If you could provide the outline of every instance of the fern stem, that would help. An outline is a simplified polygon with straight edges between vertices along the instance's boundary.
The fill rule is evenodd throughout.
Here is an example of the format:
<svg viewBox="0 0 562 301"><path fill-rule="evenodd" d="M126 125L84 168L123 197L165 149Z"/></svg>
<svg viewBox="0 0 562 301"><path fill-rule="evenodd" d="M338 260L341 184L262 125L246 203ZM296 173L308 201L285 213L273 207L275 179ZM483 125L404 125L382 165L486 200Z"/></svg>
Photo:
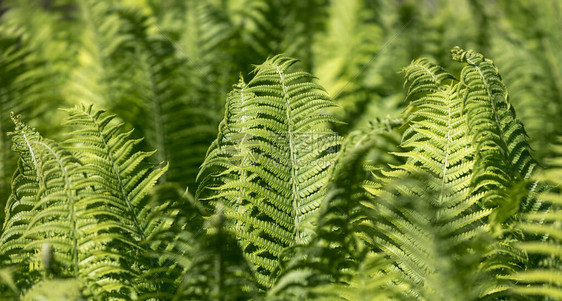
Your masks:
<svg viewBox="0 0 562 301"><path fill-rule="evenodd" d="M24 139L30 152L31 157L34 164L35 169L37 172L37 180L40 184L42 182L41 180L41 176L39 172L39 168L36 156L30 143L24 131L22 130L21 132Z"/></svg>
<svg viewBox="0 0 562 301"><path fill-rule="evenodd" d="M291 172L292 200L292 204L295 214L294 220L295 228L295 242L299 243L299 223L298 200L298 186L296 182L297 176L295 167L296 163L296 156L294 148L294 143L292 131L291 109L284 76L278 66L276 66L277 71L280 77L283 90L283 99L286 105L286 115L288 127L287 133L289 141L289 145L291 165Z"/></svg>
<svg viewBox="0 0 562 301"><path fill-rule="evenodd" d="M446 182L447 177L446 176L448 161L450 153L450 136L452 128L451 127L451 96L448 92L447 94L447 108L448 112L447 129L446 139L445 152L445 156L443 164L441 184L439 195L439 205L441 206L443 203L444 193ZM440 211L437 209L436 216L437 222L440 217Z"/></svg>
<svg viewBox="0 0 562 301"><path fill-rule="evenodd" d="M159 95L154 91L157 91L157 86L154 80L154 72L152 66L144 60L149 75L148 76L150 84L150 88L152 93L151 102L155 132L154 135L156 147L158 151L155 153L158 157L159 163L166 161L167 157L166 147L164 139L165 135L164 127L164 123L162 119L161 105L161 101ZM166 182L166 174L163 174L161 177L162 182ZM150 45L146 45L146 47L150 47Z"/></svg>
<svg viewBox="0 0 562 301"><path fill-rule="evenodd" d="M113 157L109 147L107 143L105 135L102 133L101 128L96 119L92 118L91 114L85 114L96 126L96 130L99 136L103 143L106 154L111 163L112 171L116 177L120 189L121 195L126 204L132 219L134 223L138 233L140 237L143 242L146 238L144 232L137 219L136 213L131 205L131 202L127 193L126 194L125 186L121 177L119 168L114 157Z"/></svg>
<svg viewBox="0 0 562 301"><path fill-rule="evenodd" d="M244 214L244 211L240 209L242 209L243 196L245 195L246 188L242 186L241 189L241 193L237 200L237 206L236 211L237 209L238 214ZM240 143L241 149L240 153L243 153L244 155L242 159L241 166L244 167L246 163L247 157L248 157L247 152L245 145L246 139L246 134ZM247 180L247 171L242 167L240 174L240 180L244 182ZM245 105L244 96L244 86L242 86L240 91L241 97L241 102L240 106L243 110ZM236 218L236 227L235 225L237 231L241 231L242 220ZM242 118L242 124L245 124L247 116L242 115L241 120ZM245 132L246 127L242 128L242 132Z"/></svg>
<svg viewBox="0 0 562 301"><path fill-rule="evenodd" d="M68 175L66 168L61 159L56 153L53 149L46 144L42 142L37 142L41 145L47 149L53 155L57 162L61 170L61 174L64 180L64 189L66 193L67 199L69 203L71 227L70 239L72 240L73 246L71 253L72 271L73 275L77 277L79 273L78 243L77 231L77 227L75 201L75 191L71 189L72 185L71 180Z"/></svg>

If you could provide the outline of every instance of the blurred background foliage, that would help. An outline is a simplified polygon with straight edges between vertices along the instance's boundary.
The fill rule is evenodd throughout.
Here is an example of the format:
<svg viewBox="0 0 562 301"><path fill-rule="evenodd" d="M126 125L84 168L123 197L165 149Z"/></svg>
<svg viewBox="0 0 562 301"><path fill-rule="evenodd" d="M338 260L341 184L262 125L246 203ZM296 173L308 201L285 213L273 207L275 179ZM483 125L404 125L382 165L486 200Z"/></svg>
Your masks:
<svg viewBox="0 0 562 301"><path fill-rule="evenodd" d="M319 82L343 109L336 112L346 122L335 129L344 135L378 118L397 117L405 106L402 68L415 58L424 56L453 71L461 67L449 60L449 49L455 45L476 50L493 59L501 71L520 120L525 124L537 159L541 164L552 152L546 145L559 133L562 119L562 1L555 0L263 0L2 0L0 6L0 199L5 202L10 192L10 179L16 163L6 132L13 130L9 115L11 111L23 115L47 137L56 138L64 135L58 126L63 115L57 108L79 104L93 104L116 114L121 121L135 129L134 136L146 138L139 146L145 150L157 150L154 163L170 161L170 171L161 180L194 191L195 178L208 146L214 138L223 113L226 95L241 74L245 74L268 57L280 53L300 59L304 68L317 77Z"/></svg>

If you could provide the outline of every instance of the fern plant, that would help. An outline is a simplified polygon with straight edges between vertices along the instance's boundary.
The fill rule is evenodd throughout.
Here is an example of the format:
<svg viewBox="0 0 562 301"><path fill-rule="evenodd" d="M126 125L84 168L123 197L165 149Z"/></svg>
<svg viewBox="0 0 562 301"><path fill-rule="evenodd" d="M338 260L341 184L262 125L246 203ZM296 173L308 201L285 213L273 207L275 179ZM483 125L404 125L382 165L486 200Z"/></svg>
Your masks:
<svg viewBox="0 0 562 301"><path fill-rule="evenodd" d="M349 200L341 204L328 197L324 205L332 206L337 221L344 217L344 224L323 224L319 218L318 241L297 252L299 256L291 263L272 291L273 295L285 294L294 298L328 298L354 300L361 299L369 288L363 283L357 283L358 279L373 282L372 288L382 291L371 295L373 299L395 298L441 300L450 299L452 294L462 299L500 298L506 296L517 298L515 281L523 278L522 266L532 267L533 263L527 259L525 251L515 247L523 240L511 230L519 211L524 212L532 200L516 192L535 166L525 141L525 134L510 107L495 107L495 102L507 98L496 69L467 76L471 71L480 69L471 63L464 66L460 81L441 68L424 59L414 61L404 70L409 85L407 97L410 101L400 151L394 154L407 160L403 163L392 165L390 170L379 172L377 168L367 168L376 172L376 179L366 182L365 189L372 194L372 198L361 197L360 192L348 192ZM504 147L506 161L525 162L493 165L486 160L486 151L490 150L489 156L501 154L490 152L495 147ZM376 252L390 260L379 260L374 270L364 270L363 263L372 266L368 257L356 257L364 252ZM454 59L467 54L482 56L456 48L452 51ZM353 197L359 197L360 205L350 212L345 207L354 204ZM502 136L499 132L507 128L511 134L503 140L493 138ZM343 237L338 239L331 231L342 231ZM481 183L496 185L483 191ZM495 228L499 227L507 229L499 236ZM490 117L503 116L498 122ZM357 165L351 165L354 169L360 176ZM530 289L529 294L541 294ZM502 178L503 173L514 176ZM486 85L495 79L494 85ZM361 238L354 243L353 237ZM494 168L503 168L501 173ZM352 232L344 231L349 226ZM346 252L351 247L356 251ZM376 274L380 282L373 279Z"/></svg>
<svg viewBox="0 0 562 301"><path fill-rule="evenodd" d="M69 51L78 54L47 70L70 71L53 82L55 94L105 105L112 114L81 105L65 110L67 136L48 139L13 115L12 149L17 157L0 238L0 293L3 298L30 300L53 299L124 300L391 300L557 299L561 296L558 160L552 160L554 167L539 172L522 122L518 119L497 66L481 53L455 47L447 69L434 64L431 57L442 59L445 50L412 38L417 32L432 31L431 41L449 32L413 17L415 1L366 3L361 1L301 3L286 1L223 1L166 3L178 9L168 14L157 0L132 5L82 0L68 2L71 9L63 13L85 38L66 41ZM36 112L30 108L50 79L32 74L42 57L20 47L26 36L12 33L5 40L6 59L2 61L6 82L1 88L2 105L12 110L19 100L33 118ZM221 113L222 95L238 70L246 71L252 61L282 49L303 57L305 70L316 70L330 92L343 91L342 100L332 100L315 78L296 64L297 60L283 55L271 56L233 86ZM416 59L404 69L407 91L396 90L398 75L378 72L425 51L431 58ZM481 11L481 1L472 3L474 18L484 19L479 42L485 51L496 46L487 39L496 33L485 30L495 21ZM389 52L379 55L398 23L406 29L412 21L421 28L406 31ZM10 3L15 8L6 18L15 24L25 5ZM372 121L404 106L403 114ZM306 12L319 12L304 28ZM355 30L359 33L347 43L340 38ZM380 18L371 21L366 12L377 11ZM353 63L337 65L346 57L354 57ZM297 23L292 28L281 16L287 16ZM299 39L293 42L287 33L298 33ZM39 79L41 84L30 86L31 79ZM369 119L372 126L358 130ZM73 84L61 89L61 80ZM347 112L338 113L338 101ZM48 6L38 14L50 15ZM340 33L328 42L324 37ZM397 104L404 95L406 105Z"/></svg>

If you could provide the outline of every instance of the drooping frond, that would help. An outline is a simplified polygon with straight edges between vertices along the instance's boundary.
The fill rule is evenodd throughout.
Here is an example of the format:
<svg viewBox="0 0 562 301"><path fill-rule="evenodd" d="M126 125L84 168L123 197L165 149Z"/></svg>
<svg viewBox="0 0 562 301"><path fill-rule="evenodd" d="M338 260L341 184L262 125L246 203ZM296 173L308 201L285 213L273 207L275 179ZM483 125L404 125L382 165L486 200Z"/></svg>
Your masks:
<svg viewBox="0 0 562 301"><path fill-rule="evenodd" d="M310 80L310 75L304 72L288 70L296 61L279 55L256 67L255 76L249 84L240 83L230 95L228 103L233 109L227 110L225 122L218 141L213 144L202 167L202 173L212 165L223 167L223 171L215 171L203 176L198 194L211 201L223 200L225 207L225 216L235 221L231 229L238 237L248 260L255 265L259 283L267 287L272 285L278 265L277 261L285 248L307 240L306 228L324 196L328 168L336 154L339 138L329 128L329 123L335 120L328 115L322 114L322 110L333 106L320 87ZM208 178L215 178L217 185L207 185ZM204 190L217 191L210 194Z"/></svg>
<svg viewBox="0 0 562 301"><path fill-rule="evenodd" d="M406 98L408 100L414 100L421 95L437 92L440 86L445 84L448 79L450 81L455 79L452 75L439 66L431 63L426 58L421 58L413 61L407 67L403 69L405 76L405 84L409 86Z"/></svg>
<svg viewBox="0 0 562 301"><path fill-rule="evenodd" d="M491 60L487 59L481 54L471 50L465 51L457 47L450 50L454 60L466 63L461 73L458 93L463 96L463 105L467 111L467 119L469 132L473 138L476 154L472 185L474 190L486 192L485 201L486 205L490 206L501 204L501 190L509 187L519 179L529 178L536 164L530 153L530 149L526 141L526 134L522 124L516 118L514 109L510 104L505 86L502 81L498 70Z"/></svg>

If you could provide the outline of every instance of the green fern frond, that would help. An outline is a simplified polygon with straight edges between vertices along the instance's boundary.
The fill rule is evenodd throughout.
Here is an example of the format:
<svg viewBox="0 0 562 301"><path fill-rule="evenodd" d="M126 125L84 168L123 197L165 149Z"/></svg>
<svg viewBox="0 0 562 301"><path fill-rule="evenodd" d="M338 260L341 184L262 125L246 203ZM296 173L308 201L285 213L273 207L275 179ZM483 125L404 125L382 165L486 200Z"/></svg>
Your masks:
<svg viewBox="0 0 562 301"><path fill-rule="evenodd" d="M432 190L432 175L412 174L412 178L402 177L387 183L382 191L378 193L372 205L366 232L372 239L371 244L394 263L396 269L403 274L402 281L395 283L409 288L403 292L403 296L408 299L435 300L476 300L491 287L496 287L493 276L480 267L489 244L494 242L486 236L485 227L480 220L490 212L474 210L469 201L462 200L456 207L452 201L442 199L439 191ZM445 214L451 209L456 209L461 212L455 216ZM454 192L446 192L446 195L456 196ZM464 207L462 212L458 207Z"/></svg>
<svg viewBox="0 0 562 301"><path fill-rule="evenodd" d="M0 65L0 121L0 205L4 206L10 192L10 179L16 168L17 157L10 150L10 142L5 133L13 126L10 117L11 111L34 118L38 121L49 120L53 115L46 109L50 106L61 104L61 99L53 87L56 82L55 77L47 65L35 52L32 43L20 26L12 26L8 21L0 23L0 50L3 56ZM0 212L0 221L5 217Z"/></svg>
<svg viewBox="0 0 562 301"><path fill-rule="evenodd" d="M500 47L494 55L494 62L503 69L502 78L510 92L510 101L517 109L517 116L525 126L529 134L534 156L542 164L544 159L551 155L551 149L543 146L552 142L552 136L558 134L559 129L557 125L561 123L562 109L562 95L557 92L556 72L555 64L547 59L552 53L552 49L539 50L529 49L531 44L537 43L534 40L509 39L505 41L499 40L495 42ZM537 101L538 98L551 100L546 102ZM546 43L544 37L539 39L539 43Z"/></svg>
<svg viewBox="0 0 562 301"><path fill-rule="evenodd" d="M374 86L368 78L369 74L365 70L382 46L382 29L374 22L366 21L373 17L374 10L368 4L361 0L350 0L348 1L335 1L329 2L326 8L327 14L325 18L325 29L318 34L312 49L314 55L313 68L314 74L319 77L319 83L326 88L328 95L344 109L333 113L342 115L342 120L346 124L336 127L339 133L348 133L365 126L374 116L365 112L366 107L375 103L379 103L378 93L374 91Z"/></svg>
<svg viewBox="0 0 562 301"><path fill-rule="evenodd" d="M89 185L95 184L95 190L106 192L106 206L112 207L112 215L122 217L123 228L135 241L144 241L158 225L152 224L152 220L147 218L149 214L146 196L158 179L167 169L167 165L163 168L150 169L147 163L154 152L133 151L140 140L130 139L131 132L125 133L120 132L121 124L115 125L114 120L115 116L106 114L103 110L95 111L92 106L79 106L66 110L69 115L67 124L75 129L70 137L65 142L71 146L84 166L79 170L87 175L101 175L101 177L90 177Z"/></svg>
<svg viewBox="0 0 562 301"><path fill-rule="evenodd" d="M187 271L191 268L196 257L195 241L207 238L203 230L204 226L203 214L204 210L187 191L183 192L174 183L165 183L157 185L152 195L150 203L153 213L151 218L161 221L165 226L158 229L151 234L147 250L143 253L153 263L141 276L142 281L152 284L151 288L139 296L139 300L147 300L158 299L169 300L180 294L178 290Z"/></svg>
<svg viewBox="0 0 562 301"><path fill-rule="evenodd" d="M561 28L558 16L561 6L559 2L547 2L533 3L519 0L515 2L502 0L498 2L497 9L505 12L505 19L494 41L492 51L495 63L502 68L505 83L510 88L510 100L517 108L518 116L524 124L530 135L530 142L533 147L535 156L542 164L542 160L552 155L550 148L544 146L552 142L552 137L560 135L559 126L562 114L562 71L560 67L562 62L562 56L559 50L562 45L562 39Z"/></svg>
<svg viewBox="0 0 562 301"><path fill-rule="evenodd" d="M213 144L202 167L203 174L212 166L222 167L203 176L198 194L210 201L224 200L226 217L235 220L232 230L238 237L248 260L257 266L258 283L267 287L272 285L278 265L277 261L284 248L307 241L308 235L304 227L313 216L324 195L328 169L335 155L339 142L337 135L329 129L329 123L335 120L328 115L322 114L322 110L333 106L320 86L310 81L310 75L304 72L287 70L297 61L281 56L277 56L256 67L255 76L247 86L242 81L229 96L225 129L221 129L220 141ZM208 185L210 178L219 181L218 185Z"/></svg>
<svg viewBox="0 0 562 301"><path fill-rule="evenodd" d="M114 116L94 111L91 106L69 109L69 123L76 128L65 142L74 149L71 153L53 141L42 138L38 133L15 118L16 128L13 134L14 150L20 153L20 168L14 179L14 190L7 209L8 217L2 237L1 250L4 255L11 256L11 263L26 263L30 268L24 268L19 281L32 283L42 274L76 278L84 285L83 289L96 298L131 298L140 291L153 289L153 284L144 284L138 277L144 269L150 268L152 263L144 259L144 252L153 234L169 226L165 219L158 219L153 216L158 209L148 205L147 195L166 168L151 168L146 162L152 153L132 152L139 140L129 140L130 133L119 133L120 126L112 123ZM45 255L44 248L53 249ZM52 259L44 261L45 256ZM157 207L166 207L165 203Z"/></svg>
<svg viewBox="0 0 562 301"><path fill-rule="evenodd" d="M73 66L69 72L69 83L64 90L72 104L84 101L100 106L109 107L112 102L127 97L131 89L126 82L119 78L127 64L126 58L131 56L131 49L125 48L126 43L130 41L132 37L123 32L123 23L117 15L110 2L103 2L87 0L80 0L75 2L76 10L72 17L77 20L73 26L77 28L79 38L71 44L76 54L75 60L66 63Z"/></svg>
<svg viewBox="0 0 562 301"><path fill-rule="evenodd" d="M466 63L461 73L459 92L464 97L464 105L467 111L467 120L470 134L474 137L473 144L476 148L476 154L473 180L472 185L475 191L481 190L487 192L484 201L488 206L500 204L501 196L497 194L503 189L509 187L519 179L524 179L530 176L536 164L530 153L530 148L526 141L526 133L521 123L516 119L515 112L509 101L506 89L498 70L491 60L487 59L481 54L471 50L465 51L457 47L450 50L454 60Z"/></svg>
<svg viewBox="0 0 562 301"><path fill-rule="evenodd" d="M367 180L368 174L364 166L367 158L374 158L385 163L388 141L392 141L392 136L389 132L394 128L402 124L399 120L375 123L371 128L353 132L345 139L332 169L326 195L319 209L315 235L311 242L306 245L298 246L289 252L290 256L288 262L284 264L281 274L275 286L269 290L268 295L271 299L310 299L327 298L335 294L327 294L324 290L329 283L339 283L343 285L333 287L343 290L346 283L359 273L359 266L370 249L365 246L362 224L365 220L367 207L363 204L368 201L369 197L363 187L363 183ZM375 164L375 160L370 160L370 164Z"/></svg>
<svg viewBox="0 0 562 301"><path fill-rule="evenodd" d="M88 0L81 0L78 4L79 11L77 22L83 37L77 44L78 58L71 77L72 83L67 90L70 99L76 104L84 101L105 107L128 124L137 129L136 136L145 138L137 148L142 149L155 149L159 151L153 156L153 163L170 162L169 172L161 176L161 182L174 182L180 185L193 187L198 168L204 159L206 149L216 135L216 126L220 118L220 108L218 100L220 93L213 97L208 92L216 89L205 80L197 63L191 61L180 47L160 30L154 19L126 6Z"/></svg>
<svg viewBox="0 0 562 301"><path fill-rule="evenodd" d="M510 289L516 294L530 298L539 296L547 300L556 300L562 298L562 242L562 196L560 192L562 185L562 146L553 144L554 153L558 154L549 162L551 166L541 173L539 178L549 184L555 185L551 190L539 194L538 199L542 204L541 209L535 211L522 214L520 220L514 228L524 234L522 240L514 242L515 246L525 252L531 258L527 269L505 276L518 284Z"/></svg>
<svg viewBox="0 0 562 301"><path fill-rule="evenodd" d="M490 208L483 210L478 207L481 195L472 193L470 186L472 177L475 152L466 122L466 117L463 110L463 100L453 86L440 86L437 82L426 82L434 77L426 72L407 73L407 80L420 87L424 94L411 102L414 110L408 117L407 123L408 127L404 132L401 147L405 150L395 154L406 159L406 164L393 166L393 170L383 173L382 182L395 184L373 184L365 186L376 198L372 206L374 215L371 219L373 230L373 244L392 258L413 284L413 294L429 299L435 298L442 299L446 296L438 295L449 278L477 277L486 273L474 268L478 261L467 263L473 270L456 273L452 266L466 264L457 262L455 258L469 255L464 253L472 241L479 237L487 230L486 218L491 212ZM449 289L457 291L457 294L468 296L469 292L464 283L451 281ZM417 181L408 181L401 185L402 178L419 177ZM445 256L449 263L439 263ZM384 190L390 185L393 193ZM476 284L482 291L483 282ZM410 91L416 91L416 87L410 87Z"/></svg>
<svg viewBox="0 0 562 301"><path fill-rule="evenodd" d="M10 219L6 223L6 228L2 236L1 252L12 257L12 263L25 262L29 266L19 280L23 283L32 279L31 284L35 282L40 272L76 278L96 297L114 295L128 296L135 290L127 279L136 273L134 269L126 270L121 266L129 260L110 244L117 242L134 249L135 245L127 235L119 234L117 229L124 229L119 220L107 206L109 201L96 188L95 175L85 176L83 169L84 165L75 157L55 142L44 138L14 117L16 129L13 134L14 150L19 151L22 164L21 177L26 179L22 185L15 186L12 206L8 207ZM109 281L103 279L107 277L116 279Z"/></svg>
<svg viewBox="0 0 562 301"><path fill-rule="evenodd" d="M16 152L20 153L20 159L18 165L18 169L14 175L13 184L12 182L13 191L6 205L5 211L6 219L4 223L0 246L2 255L11 257L12 262L17 263L22 262L26 257L20 254L30 240L23 236L34 215L34 208L44 192L47 183L46 176L42 168L43 162L40 161L38 149L34 142L41 140L40 135L34 130L20 121L18 116L12 115L13 122L17 125L14 131L12 149Z"/></svg>
<svg viewBox="0 0 562 301"><path fill-rule="evenodd" d="M137 84L134 88L134 101L139 102L139 113L147 119L142 121L130 110L130 99L114 105L113 110L141 131L149 148L159 150L156 154L157 162L170 161L170 172L162 176L161 180L178 183L182 186L193 187L199 166L203 162L206 149L216 135L216 126L219 121L220 108L216 100L220 97L201 96L201 87L209 87L208 82L199 82L200 68L184 56L174 43L160 34L153 34L152 20L134 11L120 10L118 14L124 25L124 31L133 37L130 47L134 49L134 55L130 59L129 69L137 70L139 75Z"/></svg>
<svg viewBox="0 0 562 301"><path fill-rule="evenodd" d="M427 94L437 92L441 86L446 84L446 81L450 81L455 80L454 76L449 73L439 66L431 63L425 58L413 60L407 67L403 69L405 76L405 85L409 85L409 87L406 98L408 100L413 100L419 94Z"/></svg>

